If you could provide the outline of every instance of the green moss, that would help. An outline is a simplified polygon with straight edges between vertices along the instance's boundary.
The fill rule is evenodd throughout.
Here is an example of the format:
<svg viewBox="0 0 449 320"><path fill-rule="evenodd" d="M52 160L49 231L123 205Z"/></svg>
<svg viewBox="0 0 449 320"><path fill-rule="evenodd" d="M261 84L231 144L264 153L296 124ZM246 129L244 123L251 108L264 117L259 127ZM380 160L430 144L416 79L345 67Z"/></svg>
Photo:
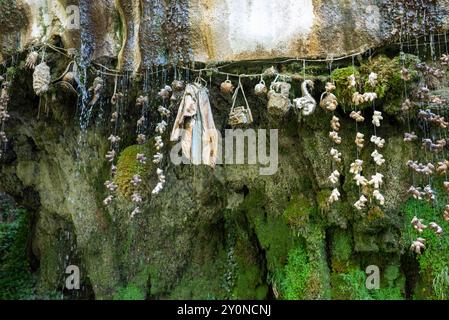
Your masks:
<svg viewBox="0 0 449 320"><path fill-rule="evenodd" d="M405 212L403 240L406 251L410 245L418 237L426 238L426 250L420 255L415 255L419 263L421 277L419 287L420 285L428 290L415 293L421 298L440 299L442 296L449 297L449 287L446 286L442 292L440 284L443 279L445 282L445 271L449 266L449 239L444 236L437 236L434 231L427 228L422 234L418 234L409 223L415 215L419 218L423 220L426 225L431 222L434 222L441 226L446 224L442 216L445 204L449 202L449 198L441 187L443 181L435 181L434 185L436 189L438 201L432 205L424 201L419 201L411 198L404 206L403 211Z"/></svg>
<svg viewBox="0 0 449 320"><path fill-rule="evenodd" d="M332 277L333 286L332 294L332 298L338 300L402 300L404 299L401 287L395 286L382 287L378 289L367 290L366 285L366 273L359 269L352 269L348 272L343 274L333 274Z"/></svg>
<svg viewBox="0 0 449 320"><path fill-rule="evenodd" d="M302 227L306 226L309 221L309 217L313 216L316 212L316 208L314 204L310 200L305 197L301 195L294 194L287 207L284 211L284 217L289 225L293 227Z"/></svg>
<svg viewBox="0 0 449 320"><path fill-rule="evenodd" d="M295 248L289 252L288 259L287 263L284 270L285 274L282 284L283 299L292 300L301 300L305 298L305 294L307 287L311 270L309 263L308 257L306 251L302 248Z"/></svg>
<svg viewBox="0 0 449 320"><path fill-rule="evenodd" d="M119 288L114 296L114 300L145 300L145 294L143 290L134 285L127 285L129 286Z"/></svg>
<svg viewBox="0 0 449 320"><path fill-rule="evenodd" d="M148 144L146 145L133 145L128 147L121 152L118 159L117 164L117 171L113 181L117 184L119 194L125 197L129 197L134 191L135 187L131 183L133 176L137 174L142 175L146 172L148 172L154 167L151 160L152 158L152 153L150 148ZM141 165L136 158L138 153L142 153L149 159L146 165Z"/></svg>
<svg viewBox="0 0 449 320"><path fill-rule="evenodd" d="M31 227L30 222L30 216L25 210L17 209L13 209L6 207L0 207L0 215L2 215L0 226L0 300L11 299L29 299L34 292L34 281L30 271L28 252L28 247L30 231Z"/></svg>
<svg viewBox="0 0 449 320"><path fill-rule="evenodd" d="M332 258L332 268L334 272L345 272L348 270L352 263L350 259L353 251L352 236L349 232L340 229L333 233L332 240L331 248Z"/></svg>
<svg viewBox="0 0 449 320"><path fill-rule="evenodd" d="M331 78L334 82L336 86L335 94L338 98L339 104L342 106L349 107L352 102L352 97L355 90L348 87L349 83L347 78L354 74L357 80L360 76L360 74L357 67L349 66L350 67L341 68L334 70L331 74Z"/></svg>
<svg viewBox="0 0 449 320"><path fill-rule="evenodd" d="M372 59L361 65L360 70L364 84L364 92L376 92L378 99L382 100L383 110L389 114L398 114L401 108L404 90L404 81L401 76L401 70L404 67L410 70L411 81L407 83L408 89L418 79L418 73L415 69L415 65L421 60L415 56L407 54L402 57L398 57L391 59L383 55L379 55ZM371 72L377 73L378 77L377 85L373 89L368 83L368 77Z"/></svg>

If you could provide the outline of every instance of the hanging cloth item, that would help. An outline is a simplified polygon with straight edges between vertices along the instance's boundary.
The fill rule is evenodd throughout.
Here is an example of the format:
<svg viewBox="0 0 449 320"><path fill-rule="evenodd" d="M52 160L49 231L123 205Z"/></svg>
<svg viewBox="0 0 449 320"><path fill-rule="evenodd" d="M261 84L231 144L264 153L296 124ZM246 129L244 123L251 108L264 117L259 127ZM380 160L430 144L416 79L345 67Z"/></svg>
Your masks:
<svg viewBox="0 0 449 320"><path fill-rule="evenodd" d="M218 138L211 109L209 98L208 91L201 81L197 81L193 84L187 85L179 107L178 112L171 135L170 141L177 141L181 138L182 153L185 158L189 159L191 163L195 165L204 164L214 167L217 159L218 143Z"/></svg>
<svg viewBox="0 0 449 320"><path fill-rule="evenodd" d="M232 98L233 101L228 123L231 126L251 124L253 120L252 114L241 82L241 78L240 77L237 89L236 89ZM241 90L246 106L235 107L239 90Z"/></svg>

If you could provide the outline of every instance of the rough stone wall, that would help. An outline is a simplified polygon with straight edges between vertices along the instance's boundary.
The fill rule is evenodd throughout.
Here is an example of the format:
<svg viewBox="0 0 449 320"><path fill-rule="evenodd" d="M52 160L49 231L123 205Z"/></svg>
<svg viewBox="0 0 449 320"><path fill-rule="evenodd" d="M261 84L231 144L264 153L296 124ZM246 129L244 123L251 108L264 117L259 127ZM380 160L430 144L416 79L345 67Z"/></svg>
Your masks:
<svg viewBox="0 0 449 320"><path fill-rule="evenodd" d="M32 42L40 43L56 35L62 36L65 47L82 48L85 59L115 58L119 55L118 66L128 70L135 70L155 64L192 60L204 62L219 61L269 59L286 57L317 58L335 57L367 50L398 39L393 12L386 10L389 1L361 0L344 1L328 0L313 0L289 1L281 0L243 1L237 0L215 1L206 0L160 1L146 1L142 0L124 1L103 0L99 1L79 1L81 17L81 29L76 31L66 29L67 16L66 5L78 4L78 1L41 0L37 1L18 1L8 0L7 3L14 3L16 7L4 20L6 33L2 36L3 42L17 33L21 34L20 48ZM448 0L434 0L431 5L436 13L434 18L439 29L447 28ZM11 23L21 16L25 18L24 23L18 24ZM18 43L3 44L10 49L18 48Z"/></svg>

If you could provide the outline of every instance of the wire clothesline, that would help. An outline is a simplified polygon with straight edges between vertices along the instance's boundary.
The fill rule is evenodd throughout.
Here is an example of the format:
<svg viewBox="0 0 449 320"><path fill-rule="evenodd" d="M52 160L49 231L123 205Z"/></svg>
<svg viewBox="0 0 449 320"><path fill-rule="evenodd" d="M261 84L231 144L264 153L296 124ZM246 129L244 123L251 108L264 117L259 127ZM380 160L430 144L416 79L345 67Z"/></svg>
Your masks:
<svg viewBox="0 0 449 320"><path fill-rule="evenodd" d="M284 64L292 62L302 62L304 66L307 63L326 63L331 64L334 62L349 59L353 59L356 57L368 54L370 58L374 55L375 49L369 47L368 49L345 55L336 57L330 56L326 58L317 59L303 58L298 57L281 60L249 60L244 62L251 64L263 63L264 64ZM244 73L240 74L222 71L220 70L237 64L241 64L243 61L234 61L222 65L197 69L184 66L173 66L173 67L189 71L194 73L198 73L200 78L203 73L211 73L221 75L228 77L243 78L254 78L266 76L265 72L260 73L248 74ZM114 77L120 77L131 73L135 76L152 75L162 73L165 71L164 69L143 73L113 69L97 62L92 62L90 67L98 74ZM396 45L401 45L402 49L405 46L432 46L444 44L448 45L446 41L415 43L420 38L426 38L426 36L413 37L413 40L394 43ZM46 42L38 49L39 52L44 50L44 56L47 48L48 48L69 58L74 58L69 55L69 49L56 46ZM292 76L280 73L276 71L273 75L288 79L294 78ZM440 34L433 34L434 37L444 36L446 40L447 34L444 33ZM93 65L98 67L101 69L96 69ZM5 64L9 59L2 62Z"/></svg>

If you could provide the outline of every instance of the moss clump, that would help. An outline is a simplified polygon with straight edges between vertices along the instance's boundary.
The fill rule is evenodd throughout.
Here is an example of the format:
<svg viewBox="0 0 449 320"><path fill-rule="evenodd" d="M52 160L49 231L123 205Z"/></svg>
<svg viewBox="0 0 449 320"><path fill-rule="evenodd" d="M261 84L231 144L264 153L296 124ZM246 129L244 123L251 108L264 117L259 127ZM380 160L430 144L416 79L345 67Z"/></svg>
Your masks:
<svg viewBox="0 0 449 320"><path fill-rule="evenodd" d="M152 167L152 162L148 160L146 165L141 165L135 156L140 153L145 155L148 159L152 158L152 153L150 147L147 145L133 145L128 147L121 152L117 162L117 171L113 181L117 184L119 194L125 197L130 197L136 188L130 183L134 175L138 174L142 176L145 172L149 172L153 166Z"/></svg>
<svg viewBox="0 0 449 320"><path fill-rule="evenodd" d="M420 62L419 58L413 55L405 54L406 55L396 57L391 59L383 55L377 56L366 63L361 65L360 70L364 84L364 92L376 92L378 99L382 100L383 109L386 113L394 115L400 111L404 90L404 81L401 76L401 71L403 67L407 68L410 71L411 81L406 84L410 88L410 87L418 77L418 73L415 69L415 65ZM377 84L375 88L371 87L368 82L368 77L371 72L378 74Z"/></svg>
<svg viewBox="0 0 449 320"><path fill-rule="evenodd" d="M331 251L332 253L332 267L333 271L338 273L347 272L351 264L350 260L352 253L353 249L352 238L351 234L344 230L340 230L335 231L332 237Z"/></svg>
<svg viewBox="0 0 449 320"><path fill-rule="evenodd" d="M134 285L127 285L129 286L119 288L114 296L114 300L145 300L145 293L141 289Z"/></svg>
<svg viewBox="0 0 449 320"><path fill-rule="evenodd" d="M17 209L12 209L8 207L1 207L0 203L0 213L1 217L0 221L0 300L21 299L26 299L31 297L34 293L34 281L30 269L28 254L28 243L31 226L30 216L25 210Z"/></svg>
<svg viewBox="0 0 449 320"><path fill-rule="evenodd" d="M316 210L315 205L305 197L300 195L293 195L293 196L284 212L284 217L289 225L297 228L306 226L309 221L309 217L313 216Z"/></svg>
<svg viewBox="0 0 449 320"><path fill-rule="evenodd" d="M352 103L352 97L355 90L349 87L349 83L348 78L353 74L357 79L361 76L357 67L349 66L350 67L335 69L331 74L331 78L334 82L336 86L335 94L337 97L340 105L344 107L349 107Z"/></svg>
<svg viewBox="0 0 449 320"><path fill-rule="evenodd" d="M305 294L308 284L309 278L311 273L311 269L308 258L307 253L303 248L299 247L294 249L289 252L287 263L285 267L284 272L285 276L282 282L282 286L283 298L290 300L301 300L305 298Z"/></svg>

